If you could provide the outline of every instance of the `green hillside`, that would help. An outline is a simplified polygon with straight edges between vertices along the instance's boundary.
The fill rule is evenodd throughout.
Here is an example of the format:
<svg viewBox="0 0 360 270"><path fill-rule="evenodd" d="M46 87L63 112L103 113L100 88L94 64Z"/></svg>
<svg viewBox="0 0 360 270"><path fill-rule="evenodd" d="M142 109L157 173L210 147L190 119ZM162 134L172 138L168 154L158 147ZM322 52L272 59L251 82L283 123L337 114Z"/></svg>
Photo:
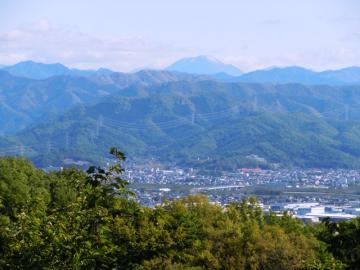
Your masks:
<svg viewBox="0 0 360 270"><path fill-rule="evenodd" d="M127 154L132 160L150 158L191 166L197 166L224 169L232 169L243 166L276 167L281 166L318 167L335 167L360 168L360 123L356 120L360 113L360 87L356 86L343 87L288 85L234 84L219 83L211 81L174 82L151 86L134 86L117 92L116 96L108 97L93 105L80 105L60 116L54 117L25 130L14 136L5 137L1 142L0 149L13 149L17 155L22 152L32 159L38 165L62 165L66 159L94 162L103 162L99 158L112 144L122 149L126 149Z"/></svg>

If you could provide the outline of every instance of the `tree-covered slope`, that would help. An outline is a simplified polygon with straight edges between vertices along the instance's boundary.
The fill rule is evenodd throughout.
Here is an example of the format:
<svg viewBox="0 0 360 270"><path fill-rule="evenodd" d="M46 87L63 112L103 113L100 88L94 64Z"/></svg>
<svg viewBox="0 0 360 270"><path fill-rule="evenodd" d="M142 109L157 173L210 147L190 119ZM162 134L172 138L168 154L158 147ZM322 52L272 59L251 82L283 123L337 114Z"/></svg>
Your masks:
<svg viewBox="0 0 360 270"><path fill-rule="evenodd" d="M57 76L42 80L36 80L13 76L4 71L0 71L0 133L14 133L36 123L41 120L46 118L50 115L63 113L74 106L81 104L86 104L98 102L102 98L132 85L146 85L183 80L200 80L201 77L186 74L161 71L140 71L134 74L116 73L111 73L98 74L88 77L81 77L65 75Z"/></svg>
<svg viewBox="0 0 360 270"><path fill-rule="evenodd" d="M360 167L360 125L356 118L360 115L360 88L355 86L348 87L308 86L294 84L273 86L256 84L228 84L208 81L174 82L153 86L133 86L119 91L95 104L78 106L63 115L54 117L5 140L1 140L3 154L9 149L17 154L24 152L39 165L62 164L67 159L99 162L99 153L114 144L125 150L132 159L151 157L162 160L197 166L233 169L240 166L262 166L345 167Z"/></svg>
<svg viewBox="0 0 360 270"><path fill-rule="evenodd" d="M59 170L47 173L33 166L28 160L22 159L0 157L0 269L7 269L203 269L276 270L335 269L339 270L358 269L359 261L359 218L346 222L335 223L327 222L316 225L302 223L286 213L280 216L270 213L263 213L255 198L245 198L241 201L222 206L209 202L206 197L198 195L166 202L153 208L149 208L136 203L132 193L127 187L127 183L122 177L123 168L117 162L108 168L90 166L86 172L74 168ZM121 162L126 157L113 147L110 152Z"/></svg>

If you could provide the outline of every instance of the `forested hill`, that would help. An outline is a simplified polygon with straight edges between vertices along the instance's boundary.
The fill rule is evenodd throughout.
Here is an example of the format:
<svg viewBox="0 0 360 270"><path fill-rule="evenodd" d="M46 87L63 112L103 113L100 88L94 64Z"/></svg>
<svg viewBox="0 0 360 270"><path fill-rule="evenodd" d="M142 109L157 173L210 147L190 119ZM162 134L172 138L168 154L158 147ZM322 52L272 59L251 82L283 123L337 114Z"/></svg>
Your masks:
<svg viewBox="0 0 360 270"><path fill-rule="evenodd" d="M63 113L77 105L93 103L97 102L102 98L110 95L132 85L151 85L174 81L192 81L204 79L204 77L174 72L145 70L130 74L124 73L97 73L86 77L82 76L64 75L55 76L40 80L30 79L14 76L5 71L0 70L0 134L5 133L13 133L32 125L52 115Z"/></svg>
<svg viewBox="0 0 360 270"><path fill-rule="evenodd" d="M272 167L283 166L360 168L360 86L306 86L298 84L271 85L259 84L222 83L211 80L170 82L154 85L134 85L114 92L109 96L94 104L77 106L64 114L57 116L28 128L13 136L2 137L1 144L3 154L7 151L17 154L22 152L40 165L61 165L65 159L99 162L100 154L113 144L125 150L131 159L141 159L150 157L185 165L227 169L233 169L242 166L253 166Z"/></svg>
<svg viewBox="0 0 360 270"><path fill-rule="evenodd" d="M285 213L283 216L262 213L261 209L254 198L244 199L240 202L233 202L224 208L210 202L204 196L192 196L165 203L154 208L147 208L135 202L132 192L127 189L127 182L121 178L122 167L117 163L107 169L91 167L86 172L72 168L48 173L36 168L25 159L6 158L0 157L0 196L1 200L0 215L0 269L170 269L201 269L308 270L345 270L358 269L360 259L359 218L346 222L336 223L326 222L315 225L306 225ZM121 161L126 157L116 149L111 149L111 153Z"/></svg>

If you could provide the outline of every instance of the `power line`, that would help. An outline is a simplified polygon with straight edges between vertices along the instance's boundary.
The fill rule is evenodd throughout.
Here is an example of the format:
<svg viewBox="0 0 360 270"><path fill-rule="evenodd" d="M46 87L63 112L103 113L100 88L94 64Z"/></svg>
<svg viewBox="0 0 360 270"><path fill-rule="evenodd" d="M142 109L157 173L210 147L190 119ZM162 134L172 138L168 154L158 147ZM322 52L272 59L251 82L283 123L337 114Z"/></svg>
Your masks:
<svg viewBox="0 0 360 270"><path fill-rule="evenodd" d="M228 114L231 113L234 113L229 110L224 110L216 113L197 114L193 113L191 114L191 118L181 118L168 121L145 123L139 124L141 123L136 123L120 121L108 118L105 118L105 123L111 125L119 127L126 129L137 129L141 130L148 129L148 128L144 126L148 126L152 124L159 128L164 128L162 129L171 128L189 123L195 124L195 119L198 118L204 120L214 120L222 118Z"/></svg>

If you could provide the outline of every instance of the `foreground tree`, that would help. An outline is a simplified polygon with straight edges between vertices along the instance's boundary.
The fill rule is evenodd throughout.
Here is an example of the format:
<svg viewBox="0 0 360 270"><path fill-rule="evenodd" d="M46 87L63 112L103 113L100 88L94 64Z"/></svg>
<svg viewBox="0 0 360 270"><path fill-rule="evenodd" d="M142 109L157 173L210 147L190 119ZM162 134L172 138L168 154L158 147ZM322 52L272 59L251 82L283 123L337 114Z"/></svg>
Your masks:
<svg viewBox="0 0 360 270"><path fill-rule="evenodd" d="M7 167L2 170L2 179L6 176L5 180L11 177L12 182L3 180L2 183L9 183L18 188L13 188L16 192L8 192L12 195L23 191L24 196L15 197L3 196L2 207L4 213L2 226L3 256L2 264L7 267L23 269L61 268L72 269L91 269L112 268L116 266L116 252L120 247L115 245L111 240L111 228L122 213L123 206L129 203L126 198L132 194L125 189L127 182L119 177L123 170L119 162L125 160L124 155L113 147L109 152L119 161L107 169L96 167L90 167L86 173L73 169L50 173L46 178L42 172L34 168L26 161L22 160L16 161L12 159L7 160ZM28 173L35 181L23 184L26 178L21 175ZM6 218L12 218L15 222L5 224ZM42 191L43 186L47 186L48 190ZM16 206L15 210L10 211L11 206ZM4 187L5 193L10 189ZM47 195L45 201L43 193ZM12 173L15 169L18 173Z"/></svg>
<svg viewBox="0 0 360 270"><path fill-rule="evenodd" d="M340 261L346 262L349 269L357 269L358 261L358 242L354 241L358 236L358 223L342 224L334 231L332 224L316 227L306 226L286 214L282 217L264 215L254 198L247 199L231 204L225 208L211 203L203 196L190 196L179 200L169 201L155 208L146 208L136 203L132 198L133 194L127 188L128 183L120 177L123 172L121 163L126 157L114 147L109 151L118 161L108 168L91 167L85 172L73 168L51 173L45 173L37 169L24 159L0 158L0 269L245 269L342 269L343 265Z"/></svg>
<svg viewBox="0 0 360 270"><path fill-rule="evenodd" d="M336 223L325 220L322 225L319 226L318 237L321 241L325 242L329 251L338 259L346 265L346 269L360 269L360 217L359 217L350 221Z"/></svg>

